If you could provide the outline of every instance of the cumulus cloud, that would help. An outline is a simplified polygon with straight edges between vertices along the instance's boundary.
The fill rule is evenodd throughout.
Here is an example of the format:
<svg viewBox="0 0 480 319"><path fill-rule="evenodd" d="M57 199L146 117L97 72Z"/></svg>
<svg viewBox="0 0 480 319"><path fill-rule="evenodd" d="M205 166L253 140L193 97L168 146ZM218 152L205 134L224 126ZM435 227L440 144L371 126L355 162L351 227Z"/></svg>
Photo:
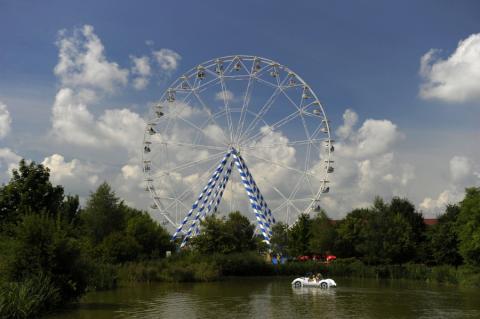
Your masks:
<svg viewBox="0 0 480 319"><path fill-rule="evenodd" d="M460 41L454 53L446 59L438 58L440 50L432 49L425 54L421 59L420 73L424 80L420 88L420 96L425 99L435 99L447 102L463 102L476 101L480 100L480 33L470 35L470 36Z"/></svg>
<svg viewBox="0 0 480 319"><path fill-rule="evenodd" d="M181 56L176 52L170 49L166 49L164 48L153 52L153 55L160 68L164 71L168 73L168 72L172 72L176 70L178 66L181 59Z"/></svg>
<svg viewBox="0 0 480 319"><path fill-rule="evenodd" d="M215 100L220 101L224 101L230 102L234 100L234 93L229 90L227 90L223 91L223 90L219 92L215 95Z"/></svg>
<svg viewBox="0 0 480 319"><path fill-rule="evenodd" d="M83 163L77 159L73 159L69 162L65 160L64 156L58 154L54 154L45 158L42 163L45 167L49 168L51 179L54 183L66 185L72 187L73 183L82 185L86 180L89 185L87 186L92 186L96 184L98 180L97 172L98 174L100 168Z"/></svg>
<svg viewBox="0 0 480 319"><path fill-rule="evenodd" d="M441 191L437 197L425 197L419 206L428 213L433 214L437 214L442 213L447 204L454 204L460 201L464 195L464 190L466 187L477 186L480 184L480 176L476 171L479 165L469 158L465 156L460 156L456 155L451 158L449 162L450 179L447 184L445 190Z"/></svg>
<svg viewBox="0 0 480 319"><path fill-rule="evenodd" d="M450 161L449 166L452 179L456 182L464 180L469 177L471 177L473 173L472 170L472 164L469 158L462 156L454 156Z"/></svg>
<svg viewBox="0 0 480 319"><path fill-rule="evenodd" d="M75 28L71 34L66 30L62 30L59 34L57 45L59 49L59 60L53 71L59 78L63 86L68 86L83 87L101 89L108 92L113 92L118 85L127 85L129 71L121 68L117 63L108 61L105 56L104 51L104 47L100 39L94 32L94 28L90 25L86 25L81 28Z"/></svg>
<svg viewBox="0 0 480 319"><path fill-rule="evenodd" d="M436 213L442 212L448 204L454 204L461 200L463 196L463 194L454 190L445 190L439 194L437 198L433 198L427 197L420 203L419 207L423 210L427 212L438 212Z"/></svg>
<svg viewBox="0 0 480 319"><path fill-rule="evenodd" d="M149 78L151 75L151 70L150 61L149 57L145 56L140 57L130 56L133 64L131 72L135 77L133 80L133 85L135 89L140 90L145 89L149 82Z"/></svg>
<svg viewBox="0 0 480 319"><path fill-rule="evenodd" d="M353 110L347 109L343 115L343 124L335 131L338 138L334 155L335 174L330 175L332 192L322 197L321 203L333 217L337 218L354 208L369 206L375 196L391 197L392 195L404 196L411 182L415 177L415 169L411 164L399 162L395 154L395 145L404 135L394 123L388 120L366 119L357 129L358 115ZM318 163L316 169L320 172L323 168L323 163Z"/></svg>
<svg viewBox="0 0 480 319"><path fill-rule="evenodd" d="M340 138L345 139L349 138L352 132L355 125L357 124L358 120L358 115L353 110L349 109L348 109L344 112L343 117L344 122L336 131L336 133Z"/></svg>
<svg viewBox="0 0 480 319"><path fill-rule="evenodd" d="M0 101L0 139L5 137L8 134L10 130L11 120L10 114L8 110L6 105Z"/></svg>
<svg viewBox="0 0 480 319"><path fill-rule="evenodd" d="M9 148L0 148L0 183L7 182L7 181L11 175L11 170L17 167L19 162L20 161L22 157L21 156L17 154Z"/></svg>

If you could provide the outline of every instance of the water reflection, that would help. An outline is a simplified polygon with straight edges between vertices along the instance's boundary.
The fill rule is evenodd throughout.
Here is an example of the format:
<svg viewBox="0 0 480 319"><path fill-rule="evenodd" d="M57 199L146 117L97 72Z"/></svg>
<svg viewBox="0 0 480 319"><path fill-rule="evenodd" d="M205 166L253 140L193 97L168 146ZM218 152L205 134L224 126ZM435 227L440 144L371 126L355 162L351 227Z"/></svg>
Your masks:
<svg viewBox="0 0 480 319"><path fill-rule="evenodd" d="M385 283L372 280L344 280L338 283L340 287L333 289L322 289L310 287L292 288L290 284L292 278L243 278L223 282L195 284L162 284L127 287L113 291L89 294L76 309L50 317L57 319L79 319L94 318L98 319L121 318L225 318L229 319L244 318L397 318L480 318L480 293L476 291L465 291L450 287L429 286L416 282L395 282Z"/></svg>

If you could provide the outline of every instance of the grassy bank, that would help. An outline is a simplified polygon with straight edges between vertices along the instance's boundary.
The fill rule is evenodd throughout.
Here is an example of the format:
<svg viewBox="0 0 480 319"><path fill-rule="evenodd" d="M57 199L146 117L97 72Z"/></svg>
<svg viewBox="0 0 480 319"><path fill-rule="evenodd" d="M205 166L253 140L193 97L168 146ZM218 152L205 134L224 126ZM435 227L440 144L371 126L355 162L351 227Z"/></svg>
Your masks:
<svg viewBox="0 0 480 319"><path fill-rule="evenodd" d="M473 287L480 287L480 269L463 266L459 267L447 266L439 266L431 267L421 264L385 265L367 265L356 259L341 259L329 264L325 264L313 261L301 262L291 262L281 265L273 265L265 261L263 257L253 252L249 253L222 255L202 255L193 253L183 254L165 260L125 264L118 267L118 281L123 282L198 282L215 281L230 276L300 276L310 272L318 272L330 277L342 277L388 279L401 279L418 280L426 282Z"/></svg>

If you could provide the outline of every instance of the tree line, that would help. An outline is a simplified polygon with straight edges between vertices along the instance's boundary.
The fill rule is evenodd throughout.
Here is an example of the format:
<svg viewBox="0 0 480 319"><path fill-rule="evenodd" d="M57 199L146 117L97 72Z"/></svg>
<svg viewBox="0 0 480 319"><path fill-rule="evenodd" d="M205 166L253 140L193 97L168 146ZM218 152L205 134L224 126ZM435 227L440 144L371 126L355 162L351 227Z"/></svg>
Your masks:
<svg viewBox="0 0 480 319"><path fill-rule="evenodd" d="M10 181L0 187L0 317L22 318L21 314L45 311L79 298L89 289L111 288L117 279L116 266L128 263L164 260L166 251L172 251L179 266L187 264L178 261L182 253L179 248L180 241L172 243L168 232L145 212L128 206L116 195L108 184L103 183L89 197L82 208L78 196L66 195L63 186L51 184L48 167L22 160L12 174ZM227 217L209 216L201 224L201 232L189 241L186 250L204 256L234 255L239 256L272 252L293 258L302 255L320 255L333 254L340 258L353 258L369 265L384 265L414 263L429 265L480 266L480 188L467 188L465 197L460 203L447 206L434 226L425 226L422 215L408 199L395 198L387 202L377 197L371 207L351 210L341 221L332 221L323 209L311 215L301 215L292 226L279 222L272 227L271 247L267 247L255 231L255 227L241 212L231 212ZM20 291L35 291L35 299L27 294L22 300ZM185 270L170 267L171 274ZM246 268L235 273L248 274ZM4 316L5 312L18 315ZM160 267L169 267L163 262Z"/></svg>

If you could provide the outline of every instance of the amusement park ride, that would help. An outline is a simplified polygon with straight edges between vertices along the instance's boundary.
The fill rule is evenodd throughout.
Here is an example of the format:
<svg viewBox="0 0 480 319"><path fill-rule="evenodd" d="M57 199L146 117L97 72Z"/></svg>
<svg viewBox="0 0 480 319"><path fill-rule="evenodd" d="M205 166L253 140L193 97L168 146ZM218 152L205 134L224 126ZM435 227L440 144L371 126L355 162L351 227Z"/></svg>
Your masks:
<svg viewBox="0 0 480 319"><path fill-rule="evenodd" d="M209 60L189 70L176 80L163 94L158 104L152 106L144 135L143 148L143 167L147 191L151 193L154 203L151 208L174 230L172 240L182 238L181 247L185 246L191 238L200 232L200 223L207 215L222 212L252 209L258 230L268 246L276 218L289 223L302 213L309 213L318 207L321 195L329 192L328 177L334 170L332 158L334 147L328 120L322 105L308 84L289 68L269 59L254 56L236 55Z"/></svg>

